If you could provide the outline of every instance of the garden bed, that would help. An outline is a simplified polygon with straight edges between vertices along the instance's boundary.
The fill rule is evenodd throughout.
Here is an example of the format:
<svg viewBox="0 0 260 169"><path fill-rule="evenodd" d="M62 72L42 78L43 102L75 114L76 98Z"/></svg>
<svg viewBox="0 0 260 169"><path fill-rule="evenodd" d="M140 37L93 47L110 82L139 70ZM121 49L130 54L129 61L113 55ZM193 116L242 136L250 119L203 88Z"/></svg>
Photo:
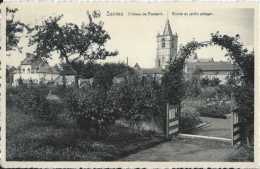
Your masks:
<svg viewBox="0 0 260 169"><path fill-rule="evenodd" d="M62 161L66 160L79 161L109 161L116 160L130 154L155 145L161 143L165 138L157 136L152 132L143 132L137 131L121 126L112 126L108 135L98 139L93 133L81 130L74 126L66 124L40 121L18 111L12 111L8 110L7 115L7 161L43 161Z"/></svg>
<svg viewBox="0 0 260 169"><path fill-rule="evenodd" d="M230 112L230 105L224 104L222 105L214 104L212 105L208 105L197 107L197 112L199 112L200 116L210 117L217 118L221 118L225 119L227 118L227 114L231 113Z"/></svg>

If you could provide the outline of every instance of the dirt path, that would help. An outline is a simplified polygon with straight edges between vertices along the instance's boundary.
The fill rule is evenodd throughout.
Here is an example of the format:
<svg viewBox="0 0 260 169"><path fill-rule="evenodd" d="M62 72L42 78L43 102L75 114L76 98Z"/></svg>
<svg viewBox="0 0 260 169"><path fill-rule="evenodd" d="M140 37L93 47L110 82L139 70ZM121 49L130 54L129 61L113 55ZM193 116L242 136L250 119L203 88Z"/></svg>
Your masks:
<svg viewBox="0 0 260 169"><path fill-rule="evenodd" d="M225 143L221 141L216 141L201 139L181 138L177 138L177 139L167 142L161 144L157 146L131 155L120 160L125 161L228 161L228 158L233 150L232 146L228 143Z"/></svg>

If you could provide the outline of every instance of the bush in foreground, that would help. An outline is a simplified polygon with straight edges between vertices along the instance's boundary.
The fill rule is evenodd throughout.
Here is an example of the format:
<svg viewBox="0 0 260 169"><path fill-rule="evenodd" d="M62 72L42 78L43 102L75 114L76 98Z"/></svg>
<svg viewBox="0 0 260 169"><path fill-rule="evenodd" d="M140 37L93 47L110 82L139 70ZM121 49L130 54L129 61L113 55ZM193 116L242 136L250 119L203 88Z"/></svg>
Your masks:
<svg viewBox="0 0 260 169"><path fill-rule="evenodd" d="M42 85L38 86L28 85L29 86L24 85L22 86L15 87L9 88L7 90L7 107L11 107L15 106L16 107L23 113L32 115L35 118L41 119L42 120L53 121L57 120L58 115L63 111L63 107L62 103L58 103L53 101L51 101L46 98L50 90L47 86Z"/></svg>
<svg viewBox="0 0 260 169"><path fill-rule="evenodd" d="M202 121L199 117L199 113L196 113L196 112L186 108L185 108L181 110L180 126L180 130L189 130L193 129L198 125L201 123L202 123Z"/></svg>
<svg viewBox="0 0 260 169"><path fill-rule="evenodd" d="M230 113L230 106L227 104L211 104L213 105L208 105L197 107L197 112L199 112L201 116L213 117L218 118L226 118L226 114Z"/></svg>

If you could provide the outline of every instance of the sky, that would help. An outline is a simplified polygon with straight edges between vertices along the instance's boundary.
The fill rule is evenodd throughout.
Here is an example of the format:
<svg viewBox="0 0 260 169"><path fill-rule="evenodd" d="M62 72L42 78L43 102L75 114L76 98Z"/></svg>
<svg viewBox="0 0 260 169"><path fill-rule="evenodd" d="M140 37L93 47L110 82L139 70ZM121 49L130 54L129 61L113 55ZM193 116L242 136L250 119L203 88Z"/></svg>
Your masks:
<svg viewBox="0 0 260 169"><path fill-rule="evenodd" d="M102 62L126 62L127 57L129 65L132 66L137 63L142 67L150 68L155 66L156 48L156 34L162 33L167 18L169 19L173 32L178 33L178 46L183 45L194 39L198 41L206 41L210 39L210 34L219 31L223 34L227 34L233 36L240 33L241 41L250 51L254 48L254 10L251 8L232 8L201 6L180 6L172 4L136 4L130 4L126 5L113 3L107 4L98 3L94 4L85 4L75 3L72 5L57 5L43 4L39 5L35 4L18 5L14 4L9 5L10 8L18 8L19 10L14 18L32 26L36 24L40 24L43 20L49 16L56 16L62 14L64 15L61 24L68 22L79 24L88 22L86 11L100 10L102 16L95 21L104 21L104 29L109 32L111 39L106 45L107 50L118 50L120 55L107 59ZM8 52L7 60L7 64L17 66L25 56L25 52L32 52L35 47L28 47L28 37L23 34L19 45L23 47L22 54L16 51ZM197 51L199 58L209 58L213 57L215 61L226 60L224 56L226 52L222 50L218 47L214 46L201 49ZM54 53L53 59L49 61L51 65L55 64L59 61Z"/></svg>

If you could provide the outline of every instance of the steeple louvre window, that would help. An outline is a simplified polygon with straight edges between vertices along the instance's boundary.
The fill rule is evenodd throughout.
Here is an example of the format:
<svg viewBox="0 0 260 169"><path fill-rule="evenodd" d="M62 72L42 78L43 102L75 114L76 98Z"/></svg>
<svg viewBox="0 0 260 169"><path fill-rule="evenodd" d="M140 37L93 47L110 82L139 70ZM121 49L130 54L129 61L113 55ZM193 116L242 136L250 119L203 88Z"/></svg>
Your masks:
<svg viewBox="0 0 260 169"><path fill-rule="evenodd" d="M164 48L165 48L165 39L163 38L162 40L161 47Z"/></svg>

